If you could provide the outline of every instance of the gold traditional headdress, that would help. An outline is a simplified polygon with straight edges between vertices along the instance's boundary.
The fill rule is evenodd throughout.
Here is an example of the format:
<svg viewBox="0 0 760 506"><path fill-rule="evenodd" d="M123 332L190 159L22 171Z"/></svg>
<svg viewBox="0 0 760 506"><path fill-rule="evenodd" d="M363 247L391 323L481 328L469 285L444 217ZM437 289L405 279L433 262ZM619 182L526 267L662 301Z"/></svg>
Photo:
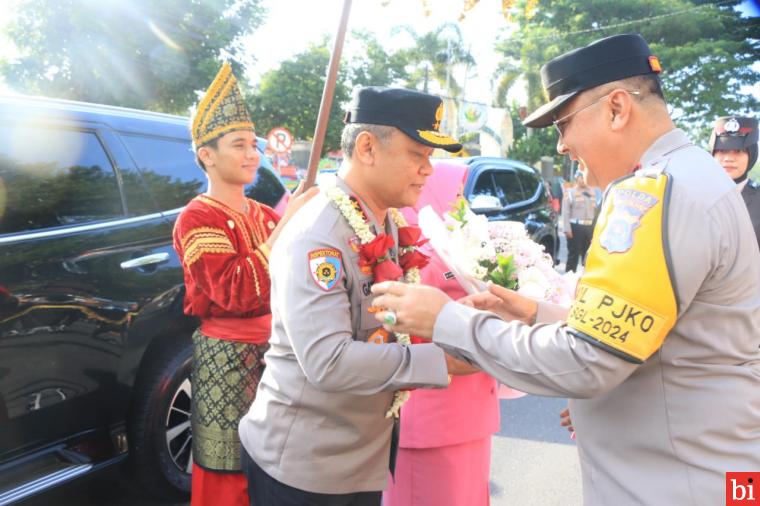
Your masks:
<svg viewBox="0 0 760 506"><path fill-rule="evenodd" d="M231 131L240 130L254 130L254 124L247 109L230 64L225 62L198 105L192 123L191 135L196 149L210 141L219 137Z"/></svg>

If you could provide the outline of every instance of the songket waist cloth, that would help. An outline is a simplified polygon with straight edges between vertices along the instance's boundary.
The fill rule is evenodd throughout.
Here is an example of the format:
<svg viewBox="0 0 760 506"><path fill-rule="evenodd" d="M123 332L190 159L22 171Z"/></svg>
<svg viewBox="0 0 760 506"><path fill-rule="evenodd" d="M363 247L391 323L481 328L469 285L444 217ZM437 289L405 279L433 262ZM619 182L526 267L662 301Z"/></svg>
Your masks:
<svg viewBox="0 0 760 506"><path fill-rule="evenodd" d="M191 423L192 429L193 459L197 465L207 470L221 472L241 472L240 457L241 446L238 434L238 424L251 405L264 369L262 358L268 347L268 340L271 328L271 314L264 317L240 319L214 318L210 325L205 319L201 326L193 335L192 398ZM233 325L245 325L234 330ZM220 324L219 320L229 320ZM213 337L205 332L213 333Z"/></svg>

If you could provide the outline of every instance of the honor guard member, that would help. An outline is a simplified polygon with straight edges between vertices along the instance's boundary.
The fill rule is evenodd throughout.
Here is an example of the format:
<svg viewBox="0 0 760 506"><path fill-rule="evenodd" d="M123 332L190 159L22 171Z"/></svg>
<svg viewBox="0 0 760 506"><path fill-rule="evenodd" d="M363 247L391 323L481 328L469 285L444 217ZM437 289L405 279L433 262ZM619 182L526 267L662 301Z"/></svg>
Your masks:
<svg viewBox="0 0 760 506"><path fill-rule="evenodd" d="M749 172L758 160L758 120L753 118L738 116L725 116L717 119L709 143L709 149L715 158L737 185L747 206L759 245L760 245L760 185L748 177Z"/></svg>
<svg viewBox="0 0 760 506"><path fill-rule="evenodd" d="M395 311L397 324L388 328L430 337L450 353L459 353L502 382L530 394L570 397L570 413L577 436L585 505L714 505L726 502L726 471L760 471L760 264L760 256L746 208L734 186L710 155L697 147L672 123L659 84L660 64L639 34L611 36L557 57L541 68L542 80L551 100L524 120L528 127L556 126L561 132L557 151L579 161L588 182L607 190L572 308L539 304L508 290L493 287L466 300L475 307L455 303L434 288L385 283L374 285L375 305Z"/></svg>
<svg viewBox="0 0 760 506"><path fill-rule="evenodd" d="M564 200L564 205L561 210L564 232L567 238L568 256L565 268L566 272L576 271L579 261L584 264L587 251L590 245L597 205L597 199L594 190L586 184L583 175L580 171L576 171L575 176L576 186L567 190L567 194Z"/></svg>
<svg viewBox="0 0 760 506"><path fill-rule="evenodd" d="M399 246L414 248L415 236L409 244L410 227L403 228L395 208L414 205L432 168L429 159L435 146L454 152L461 149L460 143L438 132L443 114L443 104L439 97L405 89L369 87L356 90L347 115L341 143L348 163L333 186L316 195L288 225L271 253L273 332L265 359L267 366L254 403L240 424L241 441L248 455L247 470L252 504L280 505L323 504L379 505L394 459L396 424L389 412L397 390L424 387L444 387L448 385L447 358L440 348L430 343L408 346L400 344L374 320L370 287L378 279L400 279L413 257L400 256Z"/></svg>

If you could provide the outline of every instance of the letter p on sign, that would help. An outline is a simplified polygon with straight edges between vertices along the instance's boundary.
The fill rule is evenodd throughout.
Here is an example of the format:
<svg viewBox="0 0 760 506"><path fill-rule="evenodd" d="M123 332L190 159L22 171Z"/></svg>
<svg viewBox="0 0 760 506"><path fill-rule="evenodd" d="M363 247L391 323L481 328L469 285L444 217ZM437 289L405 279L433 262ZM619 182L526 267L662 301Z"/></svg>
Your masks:
<svg viewBox="0 0 760 506"><path fill-rule="evenodd" d="M726 506L760 506L760 472L726 472Z"/></svg>

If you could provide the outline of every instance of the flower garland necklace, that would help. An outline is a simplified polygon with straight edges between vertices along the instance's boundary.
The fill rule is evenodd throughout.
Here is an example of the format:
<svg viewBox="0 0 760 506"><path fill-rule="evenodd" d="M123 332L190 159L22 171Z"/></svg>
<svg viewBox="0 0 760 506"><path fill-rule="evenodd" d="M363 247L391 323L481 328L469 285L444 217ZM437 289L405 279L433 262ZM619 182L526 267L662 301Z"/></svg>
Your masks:
<svg viewBox="0 0 760 506"><path fill-rule="evenodd" d="M388 243L386 234L375 235L362 212L357 209L351 197L338 187L334 186L327 191L327 196L333 202L357 235L363 248L378 244L374 254L366 254L362 251L361 267L373 266L373 274L376 269L387 262L392 262L387 257L387 250L392 244L392 239ZM417 255L421 255L417 250L419 234L415 234L411 240L411 244L400 244L399 251L399 258L407 258L411 260L407 263L402 261L402 266L406 263L408 267L403 272L404 282L411 284L420 284L420 268L426 263L427 257L423 260ZM400 416L400 407L410 398L410 392L406 390L394 392L393 401L385 416L387 418ZM404 217L397 209L391 208L389 212L391 218L399 229L410 228ZM411 339L409 334L401 333L396 333L397 342L402 345L411 345Z"/></svg>

